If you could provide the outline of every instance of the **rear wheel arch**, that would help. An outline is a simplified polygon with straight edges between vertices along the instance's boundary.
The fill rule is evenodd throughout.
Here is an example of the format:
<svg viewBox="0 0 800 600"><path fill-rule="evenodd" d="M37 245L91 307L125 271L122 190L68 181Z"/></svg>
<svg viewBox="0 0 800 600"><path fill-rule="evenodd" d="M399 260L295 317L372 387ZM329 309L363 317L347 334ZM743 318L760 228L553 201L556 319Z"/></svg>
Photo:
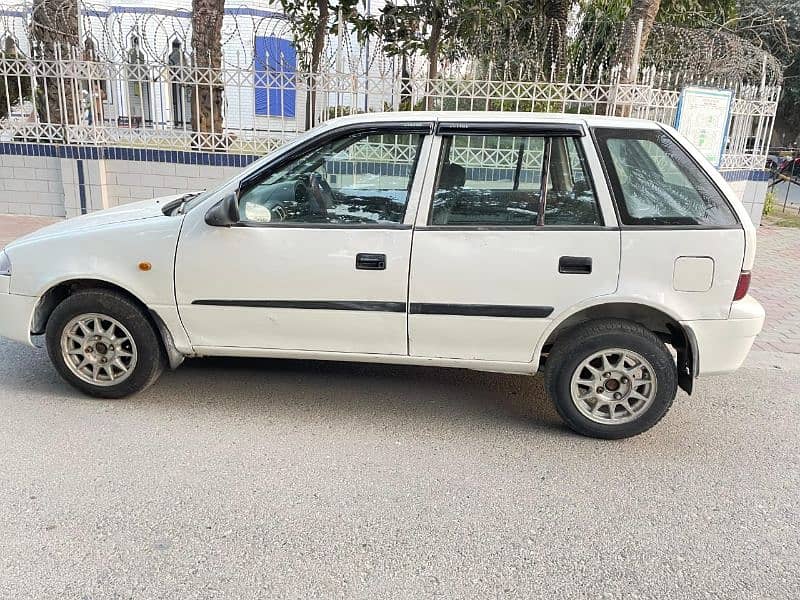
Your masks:
<svg viewBox="0 0 800 600"><path fill-rule="evenodd" d="M554 347L545 374L545 383L548 393L561 417L574 430L584 435L606 439L619 439L643 433L660 421L674 401L678 387L676 366L672 355L660 338L644 326L626 319L610 318L585 321L575 327L574 334L561 339Z"/></svg>
<svg viewBox="0 0 800 600"><path fill-rule="evenodd" d="M540 349L539 358L540 366L543 366L552 348L562 339L578 326L590 321L610 319L617 319L636 323L654 333L664 343L673 347L677 354L678 381L681 388L691 395L694 378L697 374L698 354L697 343L692 331L682 325L676 317L659 308L646 304L627 301L620 301L593 305L577 310L563 319L550 331Z"/></svg>

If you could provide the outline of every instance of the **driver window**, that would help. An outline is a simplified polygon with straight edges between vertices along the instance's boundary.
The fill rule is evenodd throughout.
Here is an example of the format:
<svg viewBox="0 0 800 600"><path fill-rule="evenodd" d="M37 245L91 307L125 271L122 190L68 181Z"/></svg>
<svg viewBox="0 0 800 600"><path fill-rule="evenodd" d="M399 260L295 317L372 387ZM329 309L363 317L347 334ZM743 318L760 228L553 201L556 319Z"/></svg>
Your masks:
<svg viewBox="0 0 800 600"><path fill-rule="evenodd" d="M404 216L423 134L371 133L362 132L328 142L268 173L253 185L247 187L240 195L240 213L246 221L257 223L362 224L375 224L402 223Z"/></svg>

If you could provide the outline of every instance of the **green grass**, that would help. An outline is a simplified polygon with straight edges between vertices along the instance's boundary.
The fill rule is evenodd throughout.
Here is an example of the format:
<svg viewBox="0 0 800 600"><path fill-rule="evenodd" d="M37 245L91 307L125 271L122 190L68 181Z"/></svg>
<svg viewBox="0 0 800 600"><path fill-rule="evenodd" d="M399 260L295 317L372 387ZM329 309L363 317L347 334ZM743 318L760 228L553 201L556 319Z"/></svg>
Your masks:
<svg viewBox="0 0 800 600"><path fill-rule="evenodd" d="M797 212L791 211L784 212L777 208L770 215L766 215L762 218L762 222L774 226L783 227L800 228L800 216Z"/></svg>

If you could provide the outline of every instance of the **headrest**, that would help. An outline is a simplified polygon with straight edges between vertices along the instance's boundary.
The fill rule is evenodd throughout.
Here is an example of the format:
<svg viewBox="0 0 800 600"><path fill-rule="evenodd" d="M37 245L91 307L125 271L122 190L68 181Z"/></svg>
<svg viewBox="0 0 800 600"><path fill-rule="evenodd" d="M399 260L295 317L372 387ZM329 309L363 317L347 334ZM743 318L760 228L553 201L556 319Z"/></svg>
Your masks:
<svg viewBox="0 0 800 600"><path fill-rule="evenodd" d="M453 163L448 163L443 166L441 174L440 173L439 189L451 189L464 186L466 181L466 171L463 166Z"/></svg>

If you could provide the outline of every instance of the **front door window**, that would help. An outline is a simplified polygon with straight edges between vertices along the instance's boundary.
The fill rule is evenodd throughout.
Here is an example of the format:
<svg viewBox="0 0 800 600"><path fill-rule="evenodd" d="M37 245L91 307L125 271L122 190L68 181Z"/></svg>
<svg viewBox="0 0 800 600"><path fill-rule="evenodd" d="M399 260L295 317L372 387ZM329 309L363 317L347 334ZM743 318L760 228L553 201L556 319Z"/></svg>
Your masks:
<svg viewBox="0 0 800 600"><path fill-rule="evenodd" d="M362 132L326 142L303 155L267 173L260 179L245 185L240 194L240 212L246 222L269 223L381 225L401 223L404 218L421 142L424 135L416 133L403 134Z"/></svg>

